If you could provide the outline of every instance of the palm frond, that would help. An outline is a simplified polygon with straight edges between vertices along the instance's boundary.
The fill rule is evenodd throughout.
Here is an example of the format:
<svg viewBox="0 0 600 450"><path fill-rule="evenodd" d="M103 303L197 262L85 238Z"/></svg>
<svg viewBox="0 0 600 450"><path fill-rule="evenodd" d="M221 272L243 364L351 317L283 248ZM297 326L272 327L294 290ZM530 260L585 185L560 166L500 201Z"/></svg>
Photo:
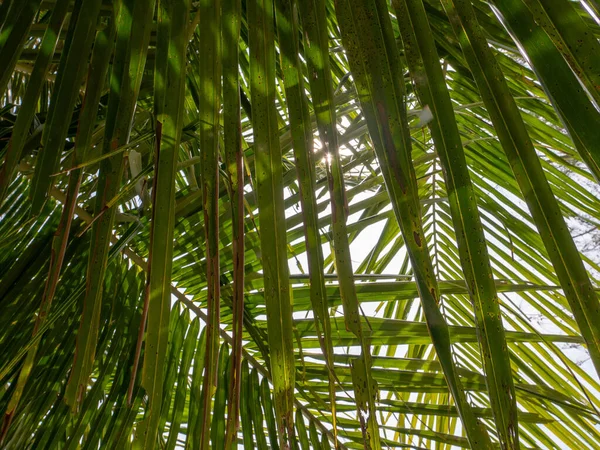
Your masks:
<svg viewBox="0 0 600 450"><path fill-rule="evenodd" d="M0 3L0 395L1 448L337 448L547 448L600 448L600 312L599 89L600 22L597 2L562 0L421 0L367 1L223 0L219 2L176 0L5 0Z"/></svg>

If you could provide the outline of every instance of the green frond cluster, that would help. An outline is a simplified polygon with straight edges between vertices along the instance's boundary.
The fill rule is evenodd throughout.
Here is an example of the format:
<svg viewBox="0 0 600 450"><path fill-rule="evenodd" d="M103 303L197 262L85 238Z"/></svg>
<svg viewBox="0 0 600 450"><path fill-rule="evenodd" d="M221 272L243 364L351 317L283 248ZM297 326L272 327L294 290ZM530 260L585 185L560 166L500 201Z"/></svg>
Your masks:
<svg viewBox="0 0 600 450"><path fill-rule="evenodd" d="M0 0L0 449L384 449L597 449L600 443L600 6L593 0Z"/></svg>

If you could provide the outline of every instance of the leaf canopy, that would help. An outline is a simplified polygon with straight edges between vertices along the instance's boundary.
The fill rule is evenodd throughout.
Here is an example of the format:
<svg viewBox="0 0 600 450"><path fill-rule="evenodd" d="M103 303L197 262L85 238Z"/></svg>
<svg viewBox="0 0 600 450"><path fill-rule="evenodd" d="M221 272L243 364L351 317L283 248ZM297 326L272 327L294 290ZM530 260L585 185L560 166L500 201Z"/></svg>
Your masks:
<svg viewBox="0 0 600 450"><path fill-rule="evenodd" d="M600 8L595 0L218 0L4 0L0 2L0 394L1 448L208 448L375 449L600 448L600 252L600 42Z"/></svg>

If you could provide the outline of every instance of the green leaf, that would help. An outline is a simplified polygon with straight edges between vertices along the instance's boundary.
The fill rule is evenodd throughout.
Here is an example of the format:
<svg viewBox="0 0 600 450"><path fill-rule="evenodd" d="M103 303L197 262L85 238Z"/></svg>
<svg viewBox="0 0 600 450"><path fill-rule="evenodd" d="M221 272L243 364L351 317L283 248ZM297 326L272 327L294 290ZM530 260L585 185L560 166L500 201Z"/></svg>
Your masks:
<svg viewBox="0 0 600 450"><path fill-rule="evenodd" d="M68 132L69 122L65 118L71 115L79 95L79 89L85 75L88 64L88 55L94 41L96 25L101 4L101 0L91 0L83 8L83 2L77 2L76 7L70 18L71 23L75 24L70 31L70 37L62 54L57 75L55 88L53 92L48 114L48 118L44 126L42 137L42 150L35 165L35 170L30 195L32 203L32 214L39 214L47 197L52 181L51 175L56 171Z"/></svg>
<svg viewBox="0 0 600 450"><path fill-rule="evenodd" d="M203 386L203 416L201 432L202 440L200 449L209 449L211 400L217 389L219 353L220 293L219 240L219 143L218 137L220 118L222 65L221 60L221 5L219 1L202 0L199 5L198 13L200 17L199 28L199 50L202 57L200 65L199 76L205 86L199 104L201 159L202 175L201 179L202 193L202 204L206 242L206 268L208 291L207 304L208 312L207 333L206 368Z"/></svg>
<svg viewBox="0 0 600 450"><path fill-rule="evenodd" d="M484 424L493 446L501 446L503 431L511 433L490 396L489 365L480 349L484 341L474 297L497 299L510 360L518 422L521 448L599 448L600 385L594 373L594 309L597 304L600 205L597 182L579 151L593 149L594 114L567 128L563 117L581 118L575 104L596 106L594 58L600 30L595 2L519 0L529 16L510 19L531 25L532 36L507 32L509 10L467 0L438 2L296 1L189 3L189 14L176 15L187 49L180 59L168 57L173 41L149 1L103 0L90 34L96 37L91 53L71 56L73 36L86 1L42 0L27 21L19 17L30 0L0 2L0 55L8 59L6 88L0 100L0 171L10 159L13 167L0 208L0 405L4 414L14 395L21 394L9 427L2 428L2 448L128 448L146 430L154 434L147 446L199 448L208 434L211 446L361 449L376 439L383 448L481 448L478 424ZM155 149L170 145L155 113L178 96L165 94L181 87L180 144L173 148L172 192L156 189L154 202L175 210L152 215L150 198L156 182L164 186L165 172L155 166ZM51 123L67 131L40 215L31 215L35 167L45 150L42 137ZM74 107L60 118L48 113L66 68L61 59L85 64L88 77L77 86ZM141 357L152 358L145 337L161 344L167 317L145 301L148 275L154 279L168 311L169 336L154 371L163 381L137 373ZM207 366L207 320L218 281L220 318L214 341L227 343L233 353ZM209 280L206 225L210 222L217 244L219 277ZM216 163L211 195L204 195L204 158ZM217 390L202 397L206 369L216 374ZM35 334L41 304L52 289L54 298ZM77 415L65 403L81 380ZM280 420L281 404L291 411L293 434ZM172 219L172 238L153 229ZM149 306L164 324L145 325ZM376 434L369 430L369 402L375 412ZM20 139L22 150L16 159L8 144ZM222 77L212 78L212 67L223 64ZM170 256L154 251L162 245L173 247ZM181 67L172 84L163 75ZM155 272L170 263L169 278ZM273 376L282 361L290 371ZM561 71L538 70L540 66L561 67ZM533 61L540 48L552 50ZM62 11L65 25L55 33ZM94 354L86 368L80 360ZM221 58L210 56L219 45ZM25 358L36 347L32 363Z"/></svg>
<svg viewBox="0 0 600 450"><path fill-rule="evenodd" d="M277 127L277 112L275 108L275 79L274 16L273 3L268 0L261 0L248 4L248 22L255 24L250 29L250 78L254 132L255 170L255 182L258 199L262 258L264 266L265 297L268 322L268 338L271 356L271 371L274 393L274 402L280 443L282 447L287 440L294 441L293 415L294 381L293 340L292 333L292 302L289 290L289 270L287 264L287 245L285 231L285 219L283 207L283 186L281 156L281 151L276 133Z"/></svg>
<svg viewBox="0 0 600 450"><path fill-rule="evenodd" d="M4 163L0 171L0 205L3 203L10 183L12 180L24 146L31 123L34 117L40 95L52 61L61 30L63 26L70 0L59 0L56 4L40 45L40 52L37 57L25 95L22 101L20 110L16 120L4 159ZM4 32L0 31L0 40ZM23 6L28 2L22 2ZM26 31L22 27L20 31Z"/></svg>
<svg viewBox="0 0 600 450"><path fill-rule="evenodd" d="M533 15L535 22L543 28L570 66L573 71L586 87L588 92L594 99L596 104L600 104L600 46L594 35L594 31L579 14L569 1L562 0L558 1L540 0L525 0L525 3Z"/></svg>
<svg viewBox="0 0 600 450"><path fill-rule="evenodd" d="M596 125L600 120L600 113L590 101L573 72L542 27L534 22L534 17L527 7L523 0L511 0L507 2L493 2L501 13L505 26L509 28L523 48L525 53L560 117L572 138L576 148L597 180L600 180L600 130ZM589 73L593 72L593 67L588 67Z"/></svg>
<svg viewBox="0 0 600 450"><path fill-rule="evenodd" d="M11 76L28 35L29 30L42 0L25 0L23 1L8 1L8 9L5 13L4 21L0 22L0 96L3 96L10 80Z"/></svg>
<svg viewBox="0 0 600 450"><path fill-rule="evenodd" d="M247 381L247 387L250 397L250 404L249 404L251 412L256 441L256 448L268 448L267 442L263 426L264 417L262 409L266 406L261 400L259 396L260 392L260 387L258 378L258 374L256 370L252 370Z"/></svg>
<svg viewBox="0 0 600 450"><path fill-rule="evenodd" d="M81 171L71 174L67 196L59 224L52 242L52 256L50 262L50 267L33 332L34 337L48 316L56 290L60 275L66 250L82 175ZM75 152L89 145L89 140L85 138L90 135L95 123L97 110L95 106L99 99L103 87L114 37L112 31L114 27L110 25L107 31L99 33L95 42L86 95L87 101L82 109L82 114L86 120L82 119L79 129L79 136L76 143ZM15 391L6 409L4 421L7 428L17 407L24 387L29 377L32 366L36 357L38 347L36 343L29 351L20 373ZM50 25L45 37L58 30L52 30L52 25L60 29L69 2L63 2L58 4L52 16L52 21L57 15L56 22ZM37 80L33 80L30 89L36 87ZM6 171L9 164L8 160L3 167ZM41 90L41 80L37 86Z"/></svg>
<svg viewBox="0 0 600 450"><path fill-rule="evenodd" d="M492 446L487 432L474 416L456 373L455 363L452 359L450 339L446 322L438 306L438 292L428 248L424 238L419 208L415 171L412 165L403 87L392 74L401 72L386 5L382 0L372 4L340 2L336 5L344 43L363 110L368 122L394 210L401 229L417 282L423 310L431 338L444 371L449 388L458 406L471 446L485 448ZM359 38L358 29L362 30Z"/></svg>
<svg viewBox="0 0 600 450"><path fill-rule="evenodd" d="M242 346L243 332L244 308L244 224L245 217L244 206L244 175L240 107L239 58L237 48L240 35L241 21L241 0L224 0L222 6L222 45L225 50L223 54L223 121L224 125L223 148L229 179L227 185L231 202L231 222L233 242L233 298L232 302L233 316L233 340L230 364L229 385L227 403L227 417L225 441L225 449L229 450L236 445L237 433L239 426L241 379Z"/></svg>
<svg viewBox="0 0 600 450"><path fill-rule="evenodd" d="M137 427L133 447L152 450L156 443L163 398L164 364L167 350L168 328L171 299L171 281L175 209L176 173L179 147L183 122L185 58L187 44L185 31L190 3L186 0L163 0L159 2L158 17L158 40L163 44L157 49L155 75L155 114L158 137L155 150L155 174L152 195L152 211L147 283L146 287L147 319L142 385L148 395L149 405L145 418Z"/></svg>
<svg viewBox="0 0 600 450"><path fill-rule="evenodd" d="M252 404L252 391L250 388L250 378L248 362L244 359L241 365L241 386L240 409L244 450L249 450L254 449L252 419L253 415Z"/></svg>
<svg viewBox="0 0 600 450"><path fill-rule="evenodd" d="M222 450L224 448L225 442L225 417L227 390L228 389L227 380L227 375L230 369L230 363L231 359L229 355L229 348L226 342L221 347L219 355L219 371L217 385L217 390L215 394L211 427L211 448Z"/></svg>
<svg viewBox="0 0 600 450"><path fill-rule="evenodd" d="M190 390L190 400L188 416L188 431L186 435L186 447L197 449L200 444L200 438L199 425L201 418L200 416L201 394L205 357L206 343L206 327L203 327L197 342L194 358L192 380Z"/></svg>
<svg viewBox="0 0 600 450"><path fill-rule="evenodd" d="M510 94L502 74L487 45L471 8L464 2L458 0L452 3L461 12L457 15L451 15L454 28L458 35L483 99L487 107L499 138L546 248L572 311L584 337L597 372L600 372L600 311L597 307L598 299L574 242L563 218L558 204L551 190L513 98ZM447 8L451 4L445 2Z"/></svg>
<svg viewBox="0 0 600 450"><path fill-rule="evenodd" d="M462 268L475 313L480 349L486 374L491 405L495 412L497 429L501 446L508 448L519 448L517 407L509 355L500 308L479 211L450 97L423 4L419 1L408 2L400 0L393 2L401 31L404 53L423 108L428 107L432 114L431 133L443 171Z"/></svg>
<svg viewBox="0 0 600 450"><path fill-rule="evenodd" d="M273 411L273 405L271 397L269 384L267 378L262 378L260 385L260 399L264 409L265 413L265 419L267 426L269 437L269 441L271 448L278 450L279 449L277 433L276 428L276 423Z"/></svg>
<svg viewBox="0 0 600 450"><path fill-rule="evenodd" d="M103 150L105 153L125 143L129 138L129 124L132 118L143 71L150 31L146 24L146 17L152 14L154 7L145 2L130 0L125 0L117 12L117 41L110 79L111 89ZM101 308L102 286L105 270L105 264L115 212L114 206L104 213L92 228L92 237L88 259L86 292L83 311L77 341L76 355L65 395L65 399L72 409L77 409L92 370L98 333L98 324ZM95 199L95 213L99 214L104 209L106 201L112 198L119 188L123 167L122 155L116 155L111 158L103 161L100 167L100 180Z"/></svg>

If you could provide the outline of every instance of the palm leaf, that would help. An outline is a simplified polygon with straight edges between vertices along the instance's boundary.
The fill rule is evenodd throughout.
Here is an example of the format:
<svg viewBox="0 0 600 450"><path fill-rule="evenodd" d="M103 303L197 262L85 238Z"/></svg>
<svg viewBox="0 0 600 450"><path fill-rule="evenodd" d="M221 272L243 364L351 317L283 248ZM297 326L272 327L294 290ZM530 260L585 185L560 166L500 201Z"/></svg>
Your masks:
<svg viewBox="0 0 600 450"><path fill-rule="evenodd" d="M4 414L2 448L142 448L440 448L599 448L598 309L600 199L598 185L598 10L596 2L549 0L342 1L259 0L204 2L131 0L5 0L0 3L0 300L0 408Z"/></svg>

